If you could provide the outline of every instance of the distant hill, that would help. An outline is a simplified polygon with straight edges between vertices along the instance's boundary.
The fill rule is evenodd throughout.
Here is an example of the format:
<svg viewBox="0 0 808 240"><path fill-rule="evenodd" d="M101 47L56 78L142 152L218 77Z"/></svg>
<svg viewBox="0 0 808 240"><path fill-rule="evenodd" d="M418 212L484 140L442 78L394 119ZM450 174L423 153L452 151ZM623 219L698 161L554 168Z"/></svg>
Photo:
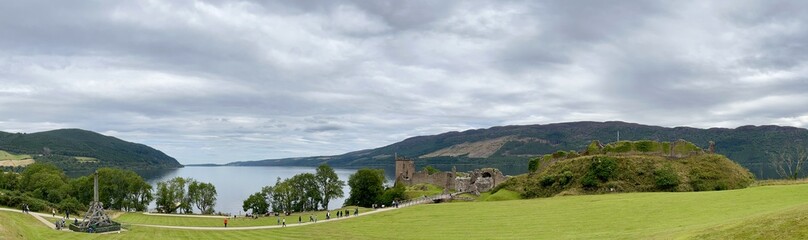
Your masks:
<svg viewBox="0 0 808 240"><path fill-rule="evenodd" d="M584 150L591 141L596 140L607 142L615 141L619 132L620 140L639 140L672 141L684 139L704 148L708 147L710 140L716 143L716 152L723 155L747 168L760 178L776 178L769 164L770 153L782 150L783 146L808 143L808 130L802 128L775 126L744 126L733 129L723 128L702 129L687 127L679 127L671 128L622 122L569 122L541 125L504 126L458 132L449 132L436 135L412 137L397 143L374 149L357 151L335 156L328 156L293 158L229 163L238 166L272 165L279 166L313 166L323 163L327 163L335 167L391 167L394 163L394 155L397 154L416 159L416 164L420 166L430 165L470 165L479 166L507 164L523 167L527 172L527 160L532 157L546 154L561 150Z"/></svg>
<svg viewBox="0 0 808 240"><path fill-rule="evenodd" d="M100 167L118 167L128 169L144 169L177 168L182 166L177 160L161 152L146 145L124 141L117 138L103 135L90 131L78 129L62 129L50 131L33 133L12 133L0 132L0 150L16 154L27 154L33 156L35 161L40 162L52 163L67 171L76 170L88 170Z"/></svg>

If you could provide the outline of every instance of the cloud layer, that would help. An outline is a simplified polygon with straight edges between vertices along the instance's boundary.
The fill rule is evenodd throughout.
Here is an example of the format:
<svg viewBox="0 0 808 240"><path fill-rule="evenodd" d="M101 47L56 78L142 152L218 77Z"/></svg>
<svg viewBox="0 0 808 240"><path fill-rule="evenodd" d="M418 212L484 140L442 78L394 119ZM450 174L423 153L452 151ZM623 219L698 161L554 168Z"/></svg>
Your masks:
<svg viewBox="0 0 808 240"><path fill-rule="evenodd" d="M150 1L123 2L99 1L9 1L0 3L0 130L30 132L60 128L83 128L151 145L186 163L221 162L270 158L336 154L389 144L411 136L509 124L529 124L587 120L599 121L618 120L665 126L730 127L752 124L774 124L808 127L808 15L801 13L808 3L793 1L674 2L534 1Z"/></svg>

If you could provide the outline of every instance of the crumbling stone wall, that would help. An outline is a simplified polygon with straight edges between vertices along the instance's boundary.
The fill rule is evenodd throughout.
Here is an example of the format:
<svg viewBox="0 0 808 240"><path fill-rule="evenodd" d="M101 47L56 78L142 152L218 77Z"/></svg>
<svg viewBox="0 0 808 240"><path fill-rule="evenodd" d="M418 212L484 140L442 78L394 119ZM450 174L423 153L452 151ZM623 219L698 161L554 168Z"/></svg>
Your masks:
<svg viewBox="0 0 808 240"><path fill-rule="evenodd" d="M449 172L442 172L431 174L424 171L418 171L408 175L408 171L414 171L414 165L410 165L404 161L396 161L396 182L410 186L420 184L432 184L443 188L447 190L453 189L459 192L468 192L479 195L480 193L489 191L498 185L506 181L508 178L497 169L493 168L487 168L479 169L465 173L459 174L455 171Z"/></svg>

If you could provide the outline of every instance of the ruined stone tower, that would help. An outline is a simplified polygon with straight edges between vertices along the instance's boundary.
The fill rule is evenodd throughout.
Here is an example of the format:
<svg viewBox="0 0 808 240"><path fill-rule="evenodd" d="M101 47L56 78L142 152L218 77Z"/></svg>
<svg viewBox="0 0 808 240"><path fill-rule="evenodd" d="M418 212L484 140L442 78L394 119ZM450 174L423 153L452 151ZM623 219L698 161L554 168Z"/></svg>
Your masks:
<svg viewBox="0 0 808 240"><path fill-rule="evenodd" d="M396 156L396 161L395 165L396 167L395 172L396 170L395 176L396 180L402 179L403 180L408 180L412 178L413 174L415 174L415 168L414 161L410 159L403 157Z"/></svg>

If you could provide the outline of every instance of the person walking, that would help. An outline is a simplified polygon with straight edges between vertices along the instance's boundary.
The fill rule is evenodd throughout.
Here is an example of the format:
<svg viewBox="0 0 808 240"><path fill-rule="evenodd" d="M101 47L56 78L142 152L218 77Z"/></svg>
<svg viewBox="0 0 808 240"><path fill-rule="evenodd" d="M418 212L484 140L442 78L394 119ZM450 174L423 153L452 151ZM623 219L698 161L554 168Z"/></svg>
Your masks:
<svg viewBox="0 0 808 240"><path fill-rule="evenodd" d="M354 216L358 216L359 212L358 208L359 207L355 208Z"/></svg>
<svg viewBox="0 0 808 240"><path fill-rule="evenodd" d="M228 222L228 218L224 218L224 226L226 229Z"/></svg>
<svg viewBox="0 0 808 240"><path fill-rule="evenodd" d="M279 216L278 218L277 216L277 225L280 225L280 221L281 221Z"/></svg>
<svg viewBox="0 0 808 240"><path fill-rule="evenodd" d="M286 222L285 218L283 218L282 223L282 227L286 227Z"/></svg>
<svg viewBox="0 0 808 240"><path fill-rule="evenodd" d="M299 215L299 224L303 223L302 222L302 215Z"/></svg>
<svg viewBox="0 0 808 240"><path fill-rule="evenodd" d="M52 209L52 217L56 218L55 217L55 209Z"/></svg>

